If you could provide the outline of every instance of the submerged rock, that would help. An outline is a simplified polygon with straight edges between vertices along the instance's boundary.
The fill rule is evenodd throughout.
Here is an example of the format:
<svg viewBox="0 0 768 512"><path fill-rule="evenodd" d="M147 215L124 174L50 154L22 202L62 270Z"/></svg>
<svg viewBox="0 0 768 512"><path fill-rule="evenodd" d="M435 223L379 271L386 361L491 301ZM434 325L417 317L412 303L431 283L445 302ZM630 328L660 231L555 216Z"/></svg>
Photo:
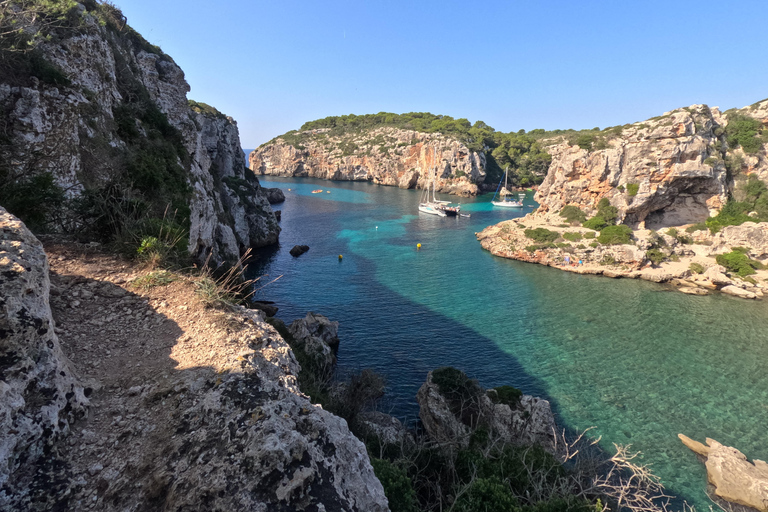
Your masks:
<svg viewBox="0 0 768 512"><path fill-rule="evenodd" d="M294 257L298 257L300 256L309 250L309 246L305 245L295 245L294 247L290 249L289 253Z"/></svg>

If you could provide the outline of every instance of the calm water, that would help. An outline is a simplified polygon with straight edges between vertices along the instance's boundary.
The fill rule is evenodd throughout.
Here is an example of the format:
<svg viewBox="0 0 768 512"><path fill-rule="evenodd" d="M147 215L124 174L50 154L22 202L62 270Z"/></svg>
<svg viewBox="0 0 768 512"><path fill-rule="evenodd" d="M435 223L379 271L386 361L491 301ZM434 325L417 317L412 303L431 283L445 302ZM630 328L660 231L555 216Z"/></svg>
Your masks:
<svg viewBox="0 0 768 512"><path fill-rule="evenodd" d="M679 432L701 441L707 436L738 448L750 458L768 459L768 303L747 301L723 296L695 297L669 291L653 283L574 275L540 266L497 258L482 250L473 234L487 226L524 213L489 208L489 196L463 201L462 208L472 218L441 218L417 213L419 192L359 183L270 178L261 183L283 189L281 246L262 254L263 266L258 273L283 278L259 291L260 298L275 301L286 323L313 310L340 322L340 371L373 368L388 377L388 408L403 419L415 419L418 411L414 396L429 370L446 365L458 367L487 387L508 384L551 400L560 424L576 431L593 426L608 451L614 443L629 444L641 451L671 492L706 510L709 502L704 494L706 479L704 467L676 438ZM310 245L310 252L293 259L287 252L295 244ZM310 194L315 187L325 190L320 194ZM534 205L530 192L525 204Z"/></svg>

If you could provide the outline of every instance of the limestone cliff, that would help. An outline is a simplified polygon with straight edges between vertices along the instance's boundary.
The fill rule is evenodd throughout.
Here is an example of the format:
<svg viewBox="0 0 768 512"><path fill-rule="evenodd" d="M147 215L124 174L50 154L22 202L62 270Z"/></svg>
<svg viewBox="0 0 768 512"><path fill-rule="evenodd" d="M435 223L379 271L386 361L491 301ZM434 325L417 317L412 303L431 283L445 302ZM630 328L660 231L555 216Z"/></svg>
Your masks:
<svg viewBox="0 0 768 512"><path fill-rule="evenodd" d="M575 205L593 213L600 198L607 198L619 212L619 221L634 227L656 228L702 222L709 216L717 214L735 190L740 179L752 173L763 180L768 179L768 164L766 146L759 138L753 139L761 148L748 154L728 134L728 121L742 115L768 126L768 100L723 114L716 108L699 105L678 109L646 121L608 129L578 145L560 141L546 149L553 157L548 173L535 198L540 204L541 211L557 212L567 205Z"/></svg>
<svg viewBox="0 0 768 512"><path fill-rule="evenodd" d="M459 141L443 134L420 132L391 127L379 127L355 133L335 134L331 129L319 129L289 134L279 137L255 150L249 156L249 168L259 175L314 177L324 179L366 181L403 188L426 188L436 174L435 187L438 192L467 196L478 194L478 185L485 181L485 154L472 151Z"/></svg>
<svg viewBox="0 0 768 512"><path fill-rule="evenodd" d="M297 387L298 364L288 344L264 320L263 312L237 307L210 308L196 295L194 282L180 274L152 287L142 287L135 278L146 274L115 255L74 243L48 242L51 266L39 241L17 220L0 208L0 410L0 510L255 510L324 510L385 512L388 508L382 486L376 478L363 443L351 434L345 421L315 405Z"/></svg>
<svg viewBox="0 0 768 512"><path fill-rule="evenodd" d="M34 51L35 62L43 62L46 72L8 74L0 79L0 177L22 189L41 176L51 176L55 190L62 191L66 199L49 216L47 228L64 231L118 229L107 222L136 218L148 211L160 218L166 204L179 211L189 232L189 252L200 261L212 251L214 261L236 259L246 248L276 243L280 229L256 178L243 166L236 122L211 108L191 108L186 96L189 88L182 71L171 58L130 29L119 10L109 4L84 3L70 18L67 26L55 28ZM45 201L40 204L41 210L54 203Z"/></svg>

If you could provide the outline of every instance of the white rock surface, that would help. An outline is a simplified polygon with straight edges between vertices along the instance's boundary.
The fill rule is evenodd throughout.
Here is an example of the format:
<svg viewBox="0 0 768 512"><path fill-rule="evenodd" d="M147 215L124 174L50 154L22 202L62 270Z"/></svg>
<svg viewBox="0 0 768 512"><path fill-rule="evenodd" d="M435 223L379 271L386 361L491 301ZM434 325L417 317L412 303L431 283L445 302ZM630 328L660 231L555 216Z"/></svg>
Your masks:
<svg viewBox="0 0 768 512"><path fill-rule="evenodd" d="M19 220L0 207L0 510L27 510L30 490L48 486L47 494L52 500L64 490L61 482L50 479L53 444L61 436L67 433L73 420L85 413L88 402L81 384L61 350L49 304L48 261L40 243Z"/></svg>

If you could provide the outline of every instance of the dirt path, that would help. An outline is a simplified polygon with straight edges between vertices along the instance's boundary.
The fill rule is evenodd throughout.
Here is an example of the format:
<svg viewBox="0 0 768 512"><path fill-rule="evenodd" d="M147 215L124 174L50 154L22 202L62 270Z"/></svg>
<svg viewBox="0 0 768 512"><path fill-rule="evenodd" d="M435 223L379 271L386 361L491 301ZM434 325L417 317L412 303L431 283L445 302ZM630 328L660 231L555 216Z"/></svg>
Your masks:
<svg viewBox="0 0 768 512"><path fill-rule="evenodd" d="M180 412L187 408L185 390L207 385L215 373L239 367L238 354L243 347L229 343L227 334L238 328L231 316L207 307L196 296L193 282L183 279L150 288L137 287L135 279L147 273L132 263L89 246L49 241L45 246L51 266L51 305L62 349L76 367L90 394L91 408L87 419L77 422L63 452L74 476L75 483L69 503L70 508L100 510L123 507L130 489L115 488L113 480L120 474L120 481L133 474L138 482L152 464L152 458L172 444L182 420ZM165 483L161 481L156 483L158 496ZM153 489L143 489L143 495L152 495Z"/></svg>

